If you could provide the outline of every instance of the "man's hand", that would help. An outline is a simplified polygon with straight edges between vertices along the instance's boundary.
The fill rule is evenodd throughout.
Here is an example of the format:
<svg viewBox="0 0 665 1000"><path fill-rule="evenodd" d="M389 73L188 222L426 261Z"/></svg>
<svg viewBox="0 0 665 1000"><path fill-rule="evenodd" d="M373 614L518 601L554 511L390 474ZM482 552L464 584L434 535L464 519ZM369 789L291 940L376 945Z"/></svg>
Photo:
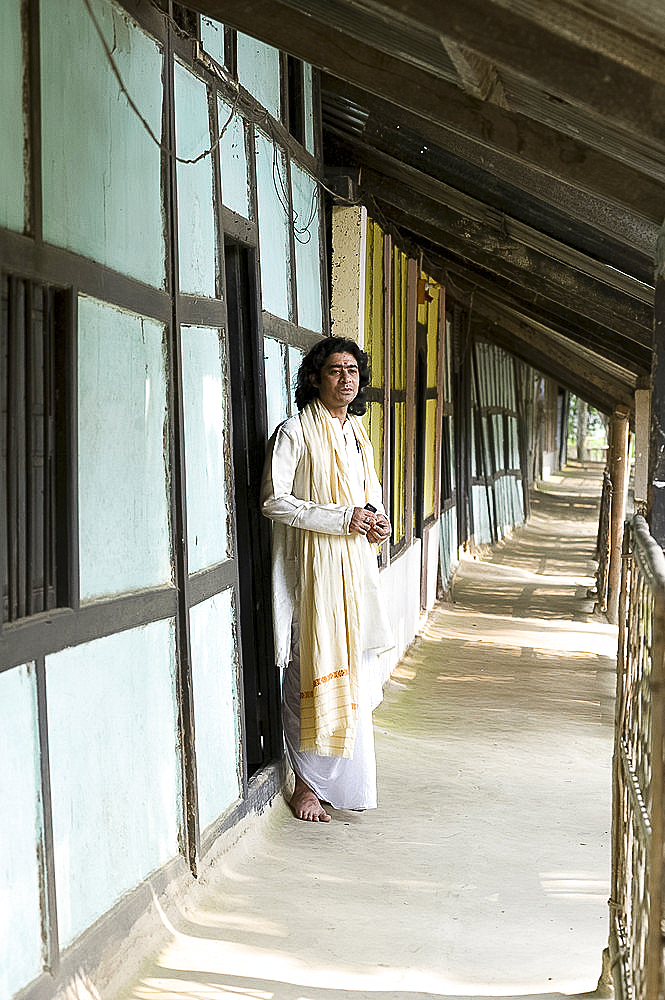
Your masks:
<svg viewBox="0 0 665 1000"><path fill-rule="evenodd" d="M374 516L374 524L371 529L367 532L367 540L376 544L381 544L390 537L392 530L390 522L385 515L377 512Z"/></svg>
<svg viewBox="0 0 665 1000"><path fill-rule="evenodd" d="M349 532L366 535L375 528L377 518L381 516L370 511L364 508L355 507L349 524Z"/></svg>

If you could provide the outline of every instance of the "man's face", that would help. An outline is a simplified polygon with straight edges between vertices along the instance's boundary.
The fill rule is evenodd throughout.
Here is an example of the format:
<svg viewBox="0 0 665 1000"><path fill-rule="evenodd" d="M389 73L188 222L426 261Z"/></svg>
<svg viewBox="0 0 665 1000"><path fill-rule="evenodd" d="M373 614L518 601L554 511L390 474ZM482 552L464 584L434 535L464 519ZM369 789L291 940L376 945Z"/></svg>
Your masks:
<svg viewBox="0 0 665 1000"><path fill-rule="evenodd" d="M320 399L329 411L333 412L345 409L356 397L359 387L359 370L357 361L350 352L332 353L327 359L322 366L318 383L315 376L311 376L313 383L318 385Z"/></svg>

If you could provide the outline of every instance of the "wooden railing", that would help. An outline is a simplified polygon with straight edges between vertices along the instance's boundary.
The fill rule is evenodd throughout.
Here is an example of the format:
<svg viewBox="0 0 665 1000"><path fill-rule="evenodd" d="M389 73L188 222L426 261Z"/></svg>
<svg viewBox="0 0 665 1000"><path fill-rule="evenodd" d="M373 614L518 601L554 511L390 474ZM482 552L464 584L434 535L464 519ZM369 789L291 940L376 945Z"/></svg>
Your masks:
<svg viewBox="0 0 665 1000"><path fill-rule="evenodd" d="M665 622L665 555L651 536L645 520L638 516L625 526L624 555L619 618L618 673L613 788L612 884L610 934L610 955L616 1000L664 1000L663 955L663 770Z"/></svg>

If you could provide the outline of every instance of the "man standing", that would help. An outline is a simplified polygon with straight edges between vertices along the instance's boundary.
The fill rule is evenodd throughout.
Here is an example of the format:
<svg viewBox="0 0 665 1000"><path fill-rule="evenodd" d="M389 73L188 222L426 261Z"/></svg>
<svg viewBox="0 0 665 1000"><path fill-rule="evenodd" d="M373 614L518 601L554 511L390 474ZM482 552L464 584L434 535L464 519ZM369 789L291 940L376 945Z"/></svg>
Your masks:
<svg viewBox="0 0 665 1000"><path fill-rule="evenodd" d="M374 675L378 651L393 645L380 588L376 546L389 538L392 529L384 511L371 446L358 415L365 413L364 390L369 382L368 357L353 340L328 338L317 343L304 359L297 377L296 401L300 413L281 424L271 439L264 471L261 499L263 513L273 521L273 609L278 666L283 667L283 720L288 755L295 774L295 788L290 804L298 819L329 822L323 801L341 809L361 809L376 807L376 770L371 712L381 698L381 685Z"/></svg>

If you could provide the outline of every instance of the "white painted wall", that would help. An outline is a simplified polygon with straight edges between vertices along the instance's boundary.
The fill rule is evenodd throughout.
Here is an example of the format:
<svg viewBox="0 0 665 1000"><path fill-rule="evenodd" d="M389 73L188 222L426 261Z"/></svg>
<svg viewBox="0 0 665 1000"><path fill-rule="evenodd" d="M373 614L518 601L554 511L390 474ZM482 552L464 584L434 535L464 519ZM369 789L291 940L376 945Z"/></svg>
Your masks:
<svg viewBox="0 0 665 1000"><path fill-rule="evenodd" d="M388 678L393 668L415 637L419 629L421 613L420 602L421 544L418 539L411 547L404 551L386 568L381 571L381 581L390 620L393 629L394 647L382 655L381 660L384 681Z"/></svg>

